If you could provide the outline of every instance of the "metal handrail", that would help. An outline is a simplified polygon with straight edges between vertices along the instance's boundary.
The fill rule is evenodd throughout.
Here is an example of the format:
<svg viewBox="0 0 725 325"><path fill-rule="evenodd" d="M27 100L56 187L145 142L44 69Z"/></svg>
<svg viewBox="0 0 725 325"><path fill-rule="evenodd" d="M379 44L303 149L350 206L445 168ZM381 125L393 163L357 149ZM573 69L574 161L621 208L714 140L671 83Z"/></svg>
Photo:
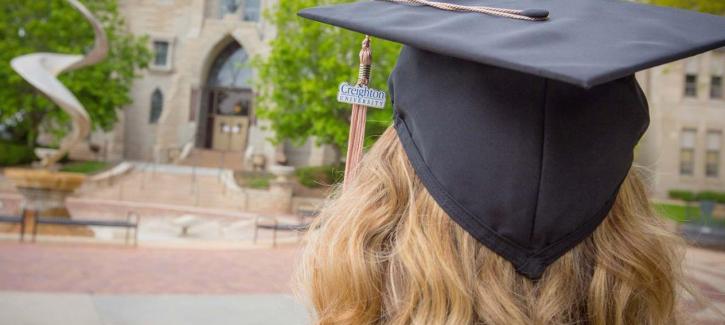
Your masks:
<svg viewBox="0 0 725 325"><path fill-rule="evenodd" d="M253 239L253 243L255 244L257 243L259 227L259 221L261 220L265 220L272 221L274 229L273 230L273 247L276 247L276 240L277 234L276 234L279 223L278 219L274 217L260 216L256 216L254 220L254 225L255 227Z"/></svg>

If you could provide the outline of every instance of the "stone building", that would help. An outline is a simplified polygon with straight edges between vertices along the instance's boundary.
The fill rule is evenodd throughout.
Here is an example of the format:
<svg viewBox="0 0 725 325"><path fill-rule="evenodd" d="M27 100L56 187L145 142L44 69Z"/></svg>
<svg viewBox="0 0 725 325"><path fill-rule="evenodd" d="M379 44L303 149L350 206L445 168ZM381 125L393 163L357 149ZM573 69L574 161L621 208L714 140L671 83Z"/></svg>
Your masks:
<svg viewBox="0 0 725 325"><path fill-rule="evenodd" d="M640 73L638 78L649 100L651 117L651 126L638 148L637 162L648 170L649 183L657 197L666 198L669 190L714 191L725 191L725 162L722 158L725 140L722 135L725 130L725 86L723 80L725 76L725 49L720 49L685 60L657 67Z"/></svg>
<svg viewBox="0 0 725 325"><path fill-rule="evenodd" d="M229 168L240 168L251 157L271 163L283 159L294 165L318 165L330 162L333 154L329 148L314 146L311 141L300 149L289 145L273 146L266 139L272 135L263 129L264 121L256 120L252 82L254 74L249 61L256 56L264 56L269 49L265 41L274 36L274 31L262 18L261 11L275 0L119 0L120 10L131 33L149 36L149 46L153 51L154 56L149 66L134 83L132 90L133 103L124 108L120 121L113 132L106 134L95 134L91 141L103 146L105 158L112 160L124 159L167 162L173 160L186 144L193 144L192 163L214 167L221 164Z"/></svg>
<svg viewBox="0 0 725 325"><path fill-rule="evenodd" d="M225 167L239 168L245 156L265 157L268 164L283 157L292 165L318 165L332 162L333 153L329 148L313 146L311 141L301 148L289 146L274 147L266 139L271 135L263 129L265 121L255 119L254 94L251 85L254 75L248 60L257 55L264 56L269 50L266 41L274 37L274 31L263 19L260 12L278 0L119 0L121 10L132 33L149 36L149 47L154 50L154 57L148 70L142 71L132 90L133 103L124 108L121 119L113 133L95 135L91 142L102 145L105 158L114 159L170 161L188 143L194 144L193 164L220 165L220 152L227 156ZM656 196L664 198L671 189L725 191L725 162L721 157L724 144L725 118L724 82L725 50L722 49L638 73L638 78L650 102L652 123L638 149L637 163L647 168L649 181Z"/></svg>

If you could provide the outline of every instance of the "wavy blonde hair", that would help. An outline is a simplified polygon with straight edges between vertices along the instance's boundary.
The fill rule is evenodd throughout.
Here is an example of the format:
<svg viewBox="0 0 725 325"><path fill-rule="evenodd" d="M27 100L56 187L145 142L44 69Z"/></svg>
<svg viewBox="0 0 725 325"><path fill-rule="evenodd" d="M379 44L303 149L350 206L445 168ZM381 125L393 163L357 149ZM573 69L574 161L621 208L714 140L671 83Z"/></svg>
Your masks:
<svg viewBox="0 0 725 325"><path fill-rule="evenodd" d="M527 324L587 324L598 325L651 324L678 324L677 300L681 276L681 255L678 248L679 239L666 230L651 209L642 183L634 172L630 172L609 215L593 234L550 266L539 281L532 281L516 273L511 264L479 243L447 216L429 194L415 174L393 129L389 128L366 155L351 186L345 192L337 191L313 227L298 276L304 294L313 306L317 324L481 324L494 325Z"/></svg>

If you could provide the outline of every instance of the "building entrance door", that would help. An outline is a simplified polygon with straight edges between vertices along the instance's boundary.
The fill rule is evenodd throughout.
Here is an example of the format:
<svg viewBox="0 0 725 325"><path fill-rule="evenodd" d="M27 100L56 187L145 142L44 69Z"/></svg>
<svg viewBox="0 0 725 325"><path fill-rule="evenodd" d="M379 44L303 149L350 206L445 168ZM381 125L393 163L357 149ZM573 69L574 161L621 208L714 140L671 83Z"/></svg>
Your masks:
<svg viewBox="0 0 725 325"><path fill-rule="evenodd" d="M206 135L205 147L215 150L228 151L243 152L246 148L248 133L250 125L250 118L249 114L253 95L250 90L236 89L208 89L206 93L208 104Z"/></svg>
<svg viewBox="0 0 725 325"><path fill-rule="evenodd" d="M216 150L229 151L235 151L239 152L244 151L247 141L247 137L249 125L249 118L245 116L241 117L237 116L233 116L217 115L214 119L214 128L212 149Z"/></svg>
<svg viewBox="0 0 725 325"><path fill-rule="evenodd" d="M206 104L202 113L202 121L199 125L199 129L197 141L197 146L214 150L243 152L246 148L250 124L250 111L253 93L249 90L229 89L207 89L204 95L206 98Z"/></svg>
<svg viewBox="0 0 725 325"><path fill-rule="evenodd" d="M244 49L236 42L230 42L217 56L211 65L206 84L203 89L201 97L201 105L196 134L196 146L219 151L245 152L247 146L249 129L253 123L252 108L254 94L251 89L251 81L252 71L248 63L249 57Z"/></svg>

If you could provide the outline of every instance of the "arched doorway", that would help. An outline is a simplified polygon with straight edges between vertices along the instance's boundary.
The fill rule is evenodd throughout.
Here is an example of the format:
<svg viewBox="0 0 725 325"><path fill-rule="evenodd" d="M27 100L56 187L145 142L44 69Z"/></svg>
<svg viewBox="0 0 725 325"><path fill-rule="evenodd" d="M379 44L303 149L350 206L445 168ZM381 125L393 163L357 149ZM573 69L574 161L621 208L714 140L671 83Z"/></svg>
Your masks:
<svg viewBox="0 0 725 325"><path fill-rule="evenodd" d="M249 63L249 55L238 43L232 42L223 49L212 63L202 95L202 102L196 142L197 147L226 151L243 151L246 146L253 100L253 93L250 84L252 73Z"/></svg>

